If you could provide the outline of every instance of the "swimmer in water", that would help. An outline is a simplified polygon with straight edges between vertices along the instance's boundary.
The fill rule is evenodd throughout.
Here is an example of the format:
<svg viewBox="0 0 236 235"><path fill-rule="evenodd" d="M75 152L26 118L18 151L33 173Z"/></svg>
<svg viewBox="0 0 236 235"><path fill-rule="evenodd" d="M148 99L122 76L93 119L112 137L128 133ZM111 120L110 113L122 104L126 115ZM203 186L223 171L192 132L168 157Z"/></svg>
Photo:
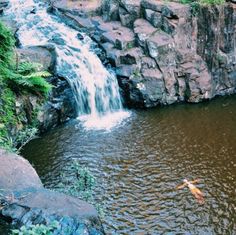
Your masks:
<svg viewBox="0 0 236 235"><path fill-rule="evenodd" d="M183 180L183 182L185 183L177 187L177 189L181 189L185 187L186 186L188 186L189 189L196 199L197 199L198 203L203 204L204 204L204 197L202 192L195 186L194 187L194 183L200 182L198 181L200 180L189 181L186 179Z"/></svg>

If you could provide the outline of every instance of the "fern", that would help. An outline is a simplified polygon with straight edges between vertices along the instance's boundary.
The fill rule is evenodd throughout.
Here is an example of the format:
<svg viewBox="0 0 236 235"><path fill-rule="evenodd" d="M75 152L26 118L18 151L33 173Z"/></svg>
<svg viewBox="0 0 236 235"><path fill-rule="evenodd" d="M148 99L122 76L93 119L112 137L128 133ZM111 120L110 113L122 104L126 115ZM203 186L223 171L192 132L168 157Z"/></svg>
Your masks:
<svg viewBox="0 0 236 235"><path fill-rule="evenodd" d="M6 66L12 63L13 54L13 50L15 43L14 37L13 36L11 32L0 22L0 58L0 63Z"/></svg>
<svg viewBox="0 0 236 235"><path fill-rule="evenodd" d="M23 62L19 64L17 69L17 73L24 75L26 75L30 73L37 72L35 71L40 71L42 69L42 65L37 63L36 63Z"/></svg>
<svg viewBox="0 0 236 235"><path fill-rule="evenodd" d="M13 62L12 57L13 59L13 54L15 41L13 36L11 32L0 22L0 75L0 83L4 80L13 90L18 91L22 91L26 90L33 93L40 95L46 96L53 86L44 79L52 75L45 71L39 71L42 69L42 65L35 63L23 62L18 64Z"/></svg>

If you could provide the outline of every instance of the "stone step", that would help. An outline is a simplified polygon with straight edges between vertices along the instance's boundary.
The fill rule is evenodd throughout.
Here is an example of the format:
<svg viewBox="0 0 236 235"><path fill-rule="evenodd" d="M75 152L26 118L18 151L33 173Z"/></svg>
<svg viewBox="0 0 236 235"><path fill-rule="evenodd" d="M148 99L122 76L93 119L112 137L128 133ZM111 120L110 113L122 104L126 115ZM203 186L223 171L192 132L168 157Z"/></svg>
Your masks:
<svg viewBox="0 0 236 235"><path fill-rule="evenodd" d="M131 76L132 75L139 74L140 68L136 65L121 65L117 67L116 70L116 75L119 77L128 78L128 80Z"/></svg>
<svg viewBox="0 0 236 235"><path fill-rule="evenodd" d="M147 9L149 9L153 11L161 13L161 15L170 19L177 19L187 16L185 15L189 12L190 8L191 7L186 4L183 4L175 2L168 2L153 0L142 0L141 3L142 8L146 10Z"/></svg>
<svg viewBox="0 0 236 235"><path fill-rule="evenodd" d="M138 45L144 48L145 48L146 44L146 40L158 30L150 24L147 20L143 19L137 19L134 23L134 32L137 39L137 41Z"/></svg>
<svg viewBox="0 0 236 235"><path fill-rule="evenodd" d="M119 14L120 20L123 26L125 26L131 28L133 27L133 24L136 19L140 18L141 14L140 0L122 0L120 1Z"/></svg>
<svg viewBox="0 0 236 235"><path fill-rule="evenodd" d="M122 51L115 48L114 47L112 43L107 43L109 42L105 43L104 43L101 45L104 50L106 53L107 57L110 61L112 65L117 66L122 65L120 64L130 65L135 64L140 65L141 63L141 59L143 55L142 49L137 47Z"/></svg>
<svg viewBox="0 0 236 235"><path fill-rule="evenodd" d="M91 20L93 24L96 28L97 34L100 34L100 42L103 43L109 43L113 45L116 49L123 50L127 50L132 48L135 47L135 36L132 30L128 28L121 25L121 22L116 21L110 22L104 22L101 17L93 17Z"/></svg>

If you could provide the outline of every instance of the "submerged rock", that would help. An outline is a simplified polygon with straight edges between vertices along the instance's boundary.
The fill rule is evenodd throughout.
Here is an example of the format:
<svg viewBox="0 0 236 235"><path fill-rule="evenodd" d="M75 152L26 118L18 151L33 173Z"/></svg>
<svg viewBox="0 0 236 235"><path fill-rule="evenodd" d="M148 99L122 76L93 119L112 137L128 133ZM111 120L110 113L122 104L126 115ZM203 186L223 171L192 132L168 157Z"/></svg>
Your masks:
<svg viewBox="0 0 236 235"><path fill-rule="evenodd" d="M64 234L65 230L67 235L78 234L104 234L103 228L96 210L94 207L87 203L76 198L60 193L49 190L44 188L36 172L28 161L19 156L0 149L0 187L1 191L0 202L0 216L11 221L18 226L34 224L47 224L55 220L59 221L60 225L53 234Z"/></svg>

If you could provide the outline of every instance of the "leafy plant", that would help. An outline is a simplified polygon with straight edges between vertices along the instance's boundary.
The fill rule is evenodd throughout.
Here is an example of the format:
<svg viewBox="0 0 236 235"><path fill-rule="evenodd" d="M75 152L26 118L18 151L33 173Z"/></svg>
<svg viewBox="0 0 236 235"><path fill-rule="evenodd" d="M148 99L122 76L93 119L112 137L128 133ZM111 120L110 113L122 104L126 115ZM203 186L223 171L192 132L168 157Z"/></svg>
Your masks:
<svg viewBox="0 0 236 235"><path fill-rule="evenodd" d="M42 224L32 225L27 226L23 226L19 229L16 229L12 230L12 235L53 235L53 232L59 228L60 226L59 222L58 221L54 221L46 225Z"/></svg>
<svg viewBox="0 0 236 235"><path fill-rule="evenodd" d="M46 97L52 87L45 79L51 75L46 71L42 71L42 66L38 64L26 62L19 62L17 56L15 57L14 49L15 41L13 36L11 32L0 22L0 91L1 95L0 100L0 146L6 149L10 150L15 151L16 144L21 138L24 143L26 136L32 138L32 134L36 132L31 126L25 127L22 133L17 137L20 132L19 131L11 133L14 128L15 130L17 125L22 125L19 117L16 113L15 101L17 95L28 95L29 93L33 93L41 98ZM34 120L30 120L29 124L33 123ZM28 127L27 135L26 135L25 131ZM38 115L34 115L33 114L34 118ZM25 137L23 138L23 134Z"/></svg>
<svg viewBox="0 0 236 235"><path fill-rule="evenodd" d="M0 43L1 41L0 48L0 64L2 64L3 66L7 66L12 63L13 57L13 50L15 42L14 38L11 32L0 22Z"/></svg>
<svg viewBox="0 0 236 235"><path fill-rule="evenodd" d="M179 0L180 3L185 4L190 4L191 6L192 11L195 16L197 12L196 10L198 10L200 4L201 5L221 5L225 3L227 1L223 0Z"/></svg>
<svg viewBox="0 0 236 235"><path fill-rule="evenodd" d="M61 187L66 193L71 195L74 196L79 197L84 200L89 201L92 199L92 192L95 186L96 182L95 178L86 167L82 167L77 161L74 161L72 166L70 167L69 171L71 171L73 175L72 178L67 177L63 175L62 178L62 183ZM66 185L71 185L69 186L64 186ZM69 182L72 181L74 182Z"/></svg>
<svg viewBox="0 0 236 235"><path fill-rule="evenodd" d="M67 169L71 174L70 176L62 175L61 178L61 183L59 186L59 191L68 194L72 196L78 197L83 200L87 201L95 206L100 216L102 217L104 216L103 207L95 201L93 194L94 193L94 189L96 185L96 179L92 174L87 167L85 167L81 166L77 160L74 160L72 165Z"/></svg>
<svg viewBox="0 0 236 235"><path fill-rule="evenodd" d="M225 3L227 1L223 0L201 0L198 2L202 5L221 5Z"/></svg>

